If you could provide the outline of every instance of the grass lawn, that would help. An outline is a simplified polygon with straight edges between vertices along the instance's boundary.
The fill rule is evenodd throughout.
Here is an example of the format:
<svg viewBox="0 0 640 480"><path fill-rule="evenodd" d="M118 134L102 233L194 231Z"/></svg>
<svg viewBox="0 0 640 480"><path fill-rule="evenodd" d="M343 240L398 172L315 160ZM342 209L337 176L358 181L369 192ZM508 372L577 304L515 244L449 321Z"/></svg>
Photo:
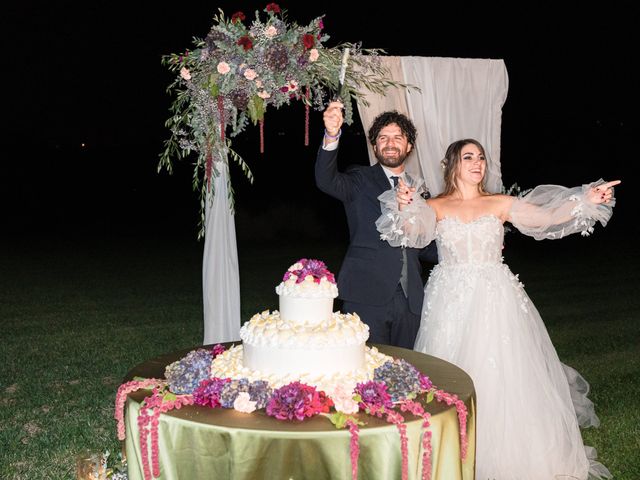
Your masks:
<svg viewBox="0 0 640 480"><path fill-rule="evenodd" d="M130 368L161 353L198 346L202 341L201 258L202 244L192 239L156 238L150 235L114 236L100 240L80 234L72 240L28 240L4 239L0 256L0 324L2 335L0 368L0 479L74 479L74 456L83 449L119 451L113 416L113 403L118 384ZM599 230L595 236L585 239L573 238L557 242L536 242L513 233L508 235L504 254L513 271L518 274L543 317L562 360L580 371L592 385L591 395L603 425L583 432L586 443L597 448L600 459L618 479L640 479L639 441L640 353L640 307L638 258L636 246ZM257 312L278 307L274 288L285 269L299 257L323 258L333 271L337 271L345 248L343 242L310 241L290 245L245 241L239 248L243 321Z"/></svg>

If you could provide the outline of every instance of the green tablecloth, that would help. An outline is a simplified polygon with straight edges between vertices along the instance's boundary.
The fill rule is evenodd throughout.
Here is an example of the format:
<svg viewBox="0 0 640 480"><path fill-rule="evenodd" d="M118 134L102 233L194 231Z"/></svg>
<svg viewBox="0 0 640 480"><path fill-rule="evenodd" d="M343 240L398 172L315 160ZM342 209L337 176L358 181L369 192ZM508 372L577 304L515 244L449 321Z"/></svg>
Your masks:
<svg viewBox="0 0 640 480"><path fill-rule="evenodd" d="M159 454L162 480L232 479L236 480L281 479L351 479L351 468L348 430L337 430L326 418L319 416L300 422L278 421L261 411L246 415L231 409L212 409L196 406L190 406L161 415L159 426ZM459 426L456 409L434 400L425 408L431 413L432 449L432 478L446 480L473 479L475 458L475 391L470 377L458 367L437 358L401 348L375 345L382 353L405 359L431 378L436 386L463 399L469 411L467 426L469 445L467 459L463 462L460 457ZM400 438L396 427L366 414L359 414L359 418L367 424L360 429L359 479L395 479L401 476ZM130 480L143 479L137 420L140 403L147 392L133 392L128 398L126 408L126 449ZM404 413L409 441L409 479L420 479L422 452L421 439L422 419ZM165 366L183 357L190 349L155 358L138 366L128 373L125 381L137 376L163 378Z"/></svg>

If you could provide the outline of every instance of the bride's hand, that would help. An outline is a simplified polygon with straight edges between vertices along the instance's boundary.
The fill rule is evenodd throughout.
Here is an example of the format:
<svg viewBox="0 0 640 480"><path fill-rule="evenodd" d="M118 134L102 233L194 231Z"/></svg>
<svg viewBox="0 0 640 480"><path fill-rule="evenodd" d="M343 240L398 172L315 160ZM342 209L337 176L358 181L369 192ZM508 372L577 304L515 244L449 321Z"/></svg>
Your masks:
<svg viewBox="0 0 640 480"><path fill-rule="evenodd" d="M405 207L403 206L409 205L412 201L412 195L416 190L415 188L407 186L404 181L400 177L396 192L396 196L400 211Z"/></svg>
<svg viewBox="0 0 640 480"><path fill-rule="evenodd" d="M613 186L620 184L622 182L619 180L614 180L616 181L611 181L590 189L586 195L588 200L595 204L608 203L613 196Z"/></svg>

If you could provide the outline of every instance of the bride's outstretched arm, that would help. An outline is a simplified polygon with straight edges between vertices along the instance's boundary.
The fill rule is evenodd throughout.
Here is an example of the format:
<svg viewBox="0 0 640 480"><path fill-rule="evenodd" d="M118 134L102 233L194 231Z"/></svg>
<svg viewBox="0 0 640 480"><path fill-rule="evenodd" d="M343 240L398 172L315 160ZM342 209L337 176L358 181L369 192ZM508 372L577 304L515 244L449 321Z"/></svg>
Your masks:
<svg viewBox="0 0 640 480"><path fill-rule="evenodd" d="M391 189L378 196L381 206L382 214L376 222L377 230L381 233L380 238L386 241L392 246L398 246L416 248L423 248L435 238L436 216L435 212L418 193L422 180L412 181L407 185L401 180L398 189ZM407 191L411 193L400 193Z"/></svg>
<svg viewBox="0 0 640 480"><path fill-rule="evenodd" d="M570 188L554 185L545 185L539 186L523 197L514 199L509 211L507 219L520 231L539 240L544 239L557 239L579 231L582 235L588 235L593 232L593 227L598 220L604 227L610 218L615 201L613 194L613 186L618 185L620 181L605 182L601 180L581 187Z"/></svg>

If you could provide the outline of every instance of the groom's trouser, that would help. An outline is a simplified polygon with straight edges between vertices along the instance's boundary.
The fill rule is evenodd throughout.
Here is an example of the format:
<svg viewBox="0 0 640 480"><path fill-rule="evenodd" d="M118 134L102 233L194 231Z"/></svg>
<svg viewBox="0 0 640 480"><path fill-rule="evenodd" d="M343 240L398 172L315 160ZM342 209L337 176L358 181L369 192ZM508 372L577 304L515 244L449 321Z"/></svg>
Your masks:
<svg viewBox="0 0 640 480"><path fill-rule="evenodd" d="M413 349L420 323L420 316L410 312L408 300L405 296L399 284L390 302L385 305L377 306L347 301L343 302L342 313L356 313L365 324L369 326L370 334L368 342L396 346Z"/></svg>

